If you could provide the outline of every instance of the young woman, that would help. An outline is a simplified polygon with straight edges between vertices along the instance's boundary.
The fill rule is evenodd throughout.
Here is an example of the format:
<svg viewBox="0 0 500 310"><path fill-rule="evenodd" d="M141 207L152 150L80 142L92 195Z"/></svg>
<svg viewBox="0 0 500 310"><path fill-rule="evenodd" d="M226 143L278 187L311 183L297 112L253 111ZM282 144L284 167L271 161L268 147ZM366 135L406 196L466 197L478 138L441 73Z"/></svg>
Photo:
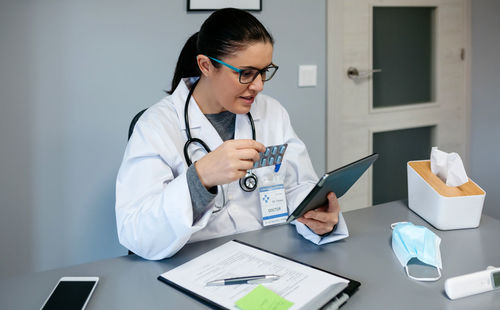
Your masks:
<svg viewBox="0 0 500 310"><path fill-rule="evenodd" d="M252 15L244 11L229 8L214 12L202 25L200 31L189 38L180 54L172 83L170 95L148 109L138 121L126 149L116 184L116 210L118 235L121 244L140 256L149 259L160 259L171 256L181 249L186 243L259 229L263 226L258 190L254 190L266 178L274 176L283 181L288 208L291 213L318 181L305 146L292 129L287 111L275 100L262 94L264 83L273 77L278 68L272 61L274 40L263 25ZM336 240L348 236L336 196L330 192L328 205L307 213L295 222L297 231L306 238L319 244ZM266 146L284 144L288 146L279 170L272 166L253 169L254 162L259 160L259 152L265 151Z"/></svg>

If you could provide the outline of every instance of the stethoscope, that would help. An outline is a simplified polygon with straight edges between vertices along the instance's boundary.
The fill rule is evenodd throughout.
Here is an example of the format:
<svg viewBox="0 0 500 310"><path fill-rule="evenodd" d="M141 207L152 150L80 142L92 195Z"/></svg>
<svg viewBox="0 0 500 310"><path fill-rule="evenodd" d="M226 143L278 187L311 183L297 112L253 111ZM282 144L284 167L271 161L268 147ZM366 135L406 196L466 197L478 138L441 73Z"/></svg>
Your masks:
<svg viewBox="0 0 500 310"><path fill-rule="evenodd" d="M184 117L186 130L187 140L184 146L184 156L188 166L192 165L192 162L189 157L188 148L191 143L198 143L204 148L207 153L211 152L209 146L202 140L198 138L192 138L190 130L188 112L188 107L190 99L199 80L197 80L193 85L190 90L186 99L185 104ZM242 190L246 192L251 192L256 189L258 180L256 175L250 170L248 170L245 176L238 181ZM247 115L249 119L252 131L252 139L256 140L255 126L252 115L248 111Z"/></svg>

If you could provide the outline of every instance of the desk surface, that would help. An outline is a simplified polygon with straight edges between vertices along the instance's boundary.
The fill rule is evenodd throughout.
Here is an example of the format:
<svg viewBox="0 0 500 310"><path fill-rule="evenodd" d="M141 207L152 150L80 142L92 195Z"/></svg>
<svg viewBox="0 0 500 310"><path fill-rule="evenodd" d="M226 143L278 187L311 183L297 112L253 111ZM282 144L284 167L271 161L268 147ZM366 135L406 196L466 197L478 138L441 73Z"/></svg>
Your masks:
<svg viewBox="0 0 500 310"><path fill-rule="evenodd" d="M318 246L300 237L290 225L271 227L256 231L187 245L172 258L159 261L146 261L134 255L126 256L70 267L0 279L0 309L39 309L61 276L100 276L100 281L86 309L204 309L206 306L157 280L158 275L232 239L237 239L362 282L360 289L342 309L500 309L500 290L453 301L449 300L444 294L444 282L447 278L484 269L489 265L500 266L500 250L498 246L500 234L500 221L483 214L479 228L453 231L438 231L425 222L408 208L405 202L397 201L373 207L344 213L350 232L350 237L339 242ZM442 277L438 282L417 282L409 279L392 251L390 224L399 221L410 221L416 224L427 226L442 238L441 249L443 266ZM424 268L415 267L415 272L424 272Z"/></svg>

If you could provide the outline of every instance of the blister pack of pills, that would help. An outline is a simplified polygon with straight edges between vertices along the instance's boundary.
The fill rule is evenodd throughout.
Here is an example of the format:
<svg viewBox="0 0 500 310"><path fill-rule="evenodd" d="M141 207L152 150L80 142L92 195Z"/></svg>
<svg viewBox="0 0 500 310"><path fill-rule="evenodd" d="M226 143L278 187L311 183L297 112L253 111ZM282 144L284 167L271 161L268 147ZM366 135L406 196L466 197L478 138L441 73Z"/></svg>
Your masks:
<svg viewBox="0 0 500 310"><path fill-rule="evenodd" d="M274 165L281 164L283 159L283 157L287 148L288 144L282 144L280 145L276 145L268 146L264 152L259 153L260 157L259 161L254 163L253 169Z"/></svg>

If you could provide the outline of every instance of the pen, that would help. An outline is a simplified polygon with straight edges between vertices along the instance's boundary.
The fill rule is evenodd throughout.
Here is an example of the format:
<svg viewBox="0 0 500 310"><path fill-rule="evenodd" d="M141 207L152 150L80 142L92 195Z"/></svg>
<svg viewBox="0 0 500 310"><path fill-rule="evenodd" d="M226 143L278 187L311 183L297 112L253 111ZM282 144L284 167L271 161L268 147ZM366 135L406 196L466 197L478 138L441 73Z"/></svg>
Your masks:
<svg viewBox="0 0 500 310"><path fill-rule="evenodd" d="M256 276L251 276L239 277L223 279L215 280L211 281L206 284L208 286L221 286L225 285L248 284L257 284L271 282L279 279L279 275L254 275Z"/></svg>
<svg viewBox="0 0 500 310"><path fill-rule="evenodd" d="M275 168L274 172L277 173L279 171L281 164L280 162L280 164L276 164L275 167Z"/></svg>
<svg viewBox="0 0 500 310"><path fill-rule="evenodd" d="M330 302L326 305L324 307L325 310L336 310L340 308L344 303L346 303L349 298L349 295L345 293L340 294L342 295L336 297Z"/></svg>

